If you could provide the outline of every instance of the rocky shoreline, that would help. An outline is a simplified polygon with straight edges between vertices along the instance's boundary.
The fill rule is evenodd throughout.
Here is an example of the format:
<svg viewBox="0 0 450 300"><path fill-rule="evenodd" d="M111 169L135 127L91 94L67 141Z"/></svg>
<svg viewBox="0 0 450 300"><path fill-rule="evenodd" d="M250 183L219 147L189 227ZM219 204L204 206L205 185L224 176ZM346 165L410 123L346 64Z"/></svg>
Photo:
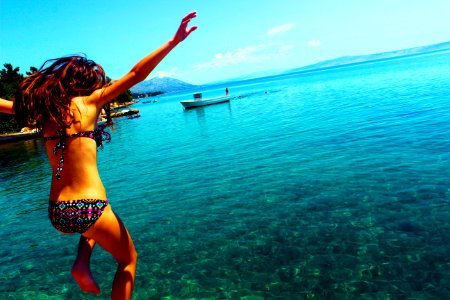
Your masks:
<svg viewBox="0 0 450 300"><path fill-rule="evenodd" d="M32 130L32 131L13 133L4 134L0 134L0 144L2 144L19 141L34 139L40 137L40 133ZM116 118L124 116L128 116L132 115L139 114L139 110L137 109L128 108L128 109L122 111L112 112L111 114L111 118ZM104 117L106 116L101 116Z"/></svg>
<svg viewBox="0 0 450 300"><path fill-rule="evenodd" d="M27 140L37 138L41 135L40 134L39 132L22 132L18 133L14 133L4 134L0 134L0 144L1 144L18 141Z"/></svg>

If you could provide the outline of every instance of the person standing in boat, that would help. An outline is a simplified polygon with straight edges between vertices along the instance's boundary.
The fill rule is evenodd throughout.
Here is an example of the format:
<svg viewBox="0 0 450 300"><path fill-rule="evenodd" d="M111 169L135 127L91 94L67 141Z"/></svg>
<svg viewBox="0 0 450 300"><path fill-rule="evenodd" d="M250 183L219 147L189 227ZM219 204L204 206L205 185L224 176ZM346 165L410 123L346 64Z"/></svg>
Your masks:
<svg viewBox="0 0 450 300"><path fill-rule="evenodd" d="M226 96L230 95L229 94L229 91L227 87L225 91L226 92Z"/></svg>
<svg viewBox="0 0 450 300"><path fill-rule="evenodd" d="M14 113L20 125L36 124L43 135L50 164L53 171L48 208L48 212L51 223L59 231L66 234L81 233L76 257L71 273L83 291L99 294L100 290L90 271L90 258L94 247L97 243L114 257L118 264L111 292L112 299L126 300L131 298L135 278L137 255L133 241L125 225L113 211L109 202L106 191L100 178L97 166L97 148L110 139L110 134L104 130L106 126L96 127L98 117L103 107L119 95L145 79L164 57L195 30L197 26L188 27L188 23L197 16L195 11L184 17L175 35L166 43L142 59L123 78L106 85L106 76L101 66L83 56L78 55L49 60L37 71L25 78L20 85L14 101L13 110L10 110L10 103L1 101L2 111Z"/></svg>

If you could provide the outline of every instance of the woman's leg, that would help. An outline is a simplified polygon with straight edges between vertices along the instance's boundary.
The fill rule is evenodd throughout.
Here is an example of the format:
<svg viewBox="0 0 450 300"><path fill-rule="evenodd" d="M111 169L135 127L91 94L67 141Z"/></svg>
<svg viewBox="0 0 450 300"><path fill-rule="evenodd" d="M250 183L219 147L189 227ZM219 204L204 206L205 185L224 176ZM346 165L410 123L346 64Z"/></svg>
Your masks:
<svg viewBox="0 0 450 300"><path fill-rule="evenodd" d="M94 247L96 243L95 240L80 236L77 256L74 263L71 271L72 275L83 291L98 294L101 292L91 273L90 268L90 258Z"/></svg>
<svg viewBox="0 0 450 300"><path fill-rule="evenodd" d="M137 259L137 254L132 240L125 226L117 215L112 210L109 204L105 209L102 215L89 230L86 231L83 235L96 241L100 246L113 255L113 256L118 263L118 267L113 284L112 291L112 299L118 299L123 300L131 298L134 283Z"/></svg>

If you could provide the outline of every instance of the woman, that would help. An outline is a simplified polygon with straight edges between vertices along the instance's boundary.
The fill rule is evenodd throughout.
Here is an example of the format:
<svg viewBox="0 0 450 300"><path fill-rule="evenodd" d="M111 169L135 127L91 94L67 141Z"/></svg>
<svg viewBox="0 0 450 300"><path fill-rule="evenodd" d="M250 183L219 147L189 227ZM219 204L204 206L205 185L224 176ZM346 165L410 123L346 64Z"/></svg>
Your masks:
<svg viewBox="0 0 450 300"><path fill-rule="evenodd" d="M96 243L111 253L118 263L118 267L112 287L112 299L130 299L134 283L137 259L137 255L132 239L125 226L109 205L107 195L97 170L97 147L110 138L108 133L103 131L104 127L98 128L96 122L102 108L116 97L147 77L150 73L171 50L193 32L197 27L187 28L189 21L197 15L193 12L183 18L182 22L173 38L137 63L127 75L109 85L105 85L106 78L102 67L82 56L65 57L48 61L40 69L23 80L16 96L13 108L18 122L22 125L33 123L43 132L47 152L54 175L51 183L50 198L48 211L51 222L58 231L69 234L77 232L81 234L77 256L71 273L83 291L99 294L100 290L90 271L90 256Z"/></svg>

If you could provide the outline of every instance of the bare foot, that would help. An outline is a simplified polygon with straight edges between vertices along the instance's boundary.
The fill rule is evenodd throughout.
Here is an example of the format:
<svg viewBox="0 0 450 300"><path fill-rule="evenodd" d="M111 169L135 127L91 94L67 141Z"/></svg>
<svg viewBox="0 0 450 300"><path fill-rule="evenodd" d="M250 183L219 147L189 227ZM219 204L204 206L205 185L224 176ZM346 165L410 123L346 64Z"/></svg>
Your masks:
<svg viewBox="0 0 450 300"><path fill-rule="evenodd" d="M75 262L71 272L72 275L80 287L83 291L95 294L100 294L100 289L96 282L95 281L90 271L89 267L83 266L82 265Z"/></svg>

